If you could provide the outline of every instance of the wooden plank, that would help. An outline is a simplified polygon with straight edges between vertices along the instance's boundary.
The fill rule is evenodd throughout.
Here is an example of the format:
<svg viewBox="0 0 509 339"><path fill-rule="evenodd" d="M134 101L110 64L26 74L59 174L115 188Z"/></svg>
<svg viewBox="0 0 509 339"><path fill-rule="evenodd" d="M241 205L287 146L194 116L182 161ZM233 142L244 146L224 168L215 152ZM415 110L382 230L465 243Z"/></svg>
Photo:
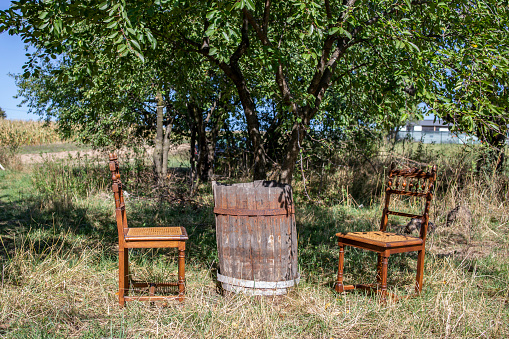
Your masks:
<svg viewBox="0 0 509 339"><path fill-rule="evenodd" d="M228 259L229 265L228 269L227 276L235 277L237 270L237 261L236 257L237 241L236 234L238 222L238 216L228 216L228 222L227 235L229 242L229 255ZM239 189L233 185L229 187L227 185L227 208L236 208L237 190Z"/></svg>
<svg viewBox="0 0 509 339"><path fill-rule="evenodd" d="M295 206L293 198L293 192L291 186L288 186L287 188L289 203L292 207L292 211L290 219L291 225L290 223L291 231L291 255L292 279L295 279L299 277L298 266L298 236L296 227L295 210Z"/></svg>
<svg viewBox="0 0 509 339"><path fill-rule="evenodd" d="M180 243L185 242L184 240L180 241L134 241L126 242L124 246L126 248L174 248L178 247Z"/></svg>
<svg viewBox="0 0 509 339"><path fill-rule="evenodd" d="M236 255L237 267L238 271L234 273L234 277L240 279L246 279L244 274L249 274L249 271L251 271L249 257L249 241L247 240L248 234L248 222L249 216L242 215L238 217L238 223L236 231L236 241L237 239ZM244 186L237 188L237 196L236 205L237 209L248 209L248 192L250 188L244 185Z"/></svg>
<svg viewBox="0 0 509 339"><path fill-rule="evenodd" d="M225 216L222 223L223 231L223 240L222 244L223 248L222 255L223 253L223 266L221 266L221 274L226 275L231 275L231 258L230 227L230 216ZM227 207L228 207L229 195L230 191L228 186L223 186L222 188L221 205Z"/></svg>
<svg viewBox="0 0 509 339"><path fill-rule="evenodd" d="M424 216L420 215L412 214L402 212L392 211L387 211L388 216L389 215L393 215L406 217L413 218L421 218Z"/></svg>
<svg viewBox="0 0 509 339"><path fill-rule="evenodd" d="M215 215L216 233L216 238L218 254L218 265L221 270L224 264L223 259L223 229L222 224L225 217L224 215ZM213 182L214 208L221 206L222 192L221 194L222 189L222 185L215 182Z"/></svg>
<svg viewBox="0 0 509 339"><path fill-rule="evenodd" d="M289 270L291 247L291 236L289 227L289 215L285 214L283 215L278 215L275 221L276 226L275 229L275 233L276 265L277 270L274 277L275 281L284 281L289 279L290 277L291 270ZM287 202L285 189L284 186L277 188L278 201L275 202L281 207L287 209Z"/></svg>
<svg viewBox="0 0 509 339"><path fill-rule="evenodd" d="M267 222L266 217L258 218L258 239L260 246L260 259L261 269L255 272L255 279L262 281L271 281L272 274L273 268L269 263L269 236L267 230ZM259 188L259 192L261 193L261 206L258 206L258 208L265 209L270 209L271 187L268 188Z"/></svg>
<svg viewBox="0 0 509 339"><path fill-rule="evenodd" d="M245 224L244 243L245 247L244 258L246 264L244 276L246 280L254 280L253 261L253 249L252 236L254 229L254 223L257 221L258 217L248 217ZM256 189L253 184L253 187L248 188L246 191L246 209L256 209L255 193Z"/></svg>
<svg viewBox="0 0 509 339"><path fill-rule="evenodd" d="M271 281L279 281L279 277L281 272L280 249L281 233L281 215L270 217L267 229L271 240L271 242L268 242L269 250L269 255L268 262L272 268ZM275 185L270 188L271 192L271 196L269 201L271 208L281 208L282 192L281 188Z"/></svg>
<svg viewBox="0 0 509 339"><path fill-rule="evenodd" d="M252 279L255 280L261 281L260 272L264 270L263 259L262 236L261 228L263 223L262 218L258 217L253 219L252 224L251 244L252 250L252 268L253 270ZM261 186L262 180L260 183L256 182L257 186L254 190L254 205L256 209L264 209L264 202L267 198L266 189Z"/></svg>

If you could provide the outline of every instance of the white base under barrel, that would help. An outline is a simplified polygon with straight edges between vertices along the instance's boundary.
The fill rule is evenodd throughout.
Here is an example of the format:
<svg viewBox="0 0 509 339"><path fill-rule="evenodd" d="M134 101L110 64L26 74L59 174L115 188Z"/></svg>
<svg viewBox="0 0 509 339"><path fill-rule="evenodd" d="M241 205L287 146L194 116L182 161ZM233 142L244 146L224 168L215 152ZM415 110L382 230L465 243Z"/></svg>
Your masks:
<svg viewBox="0 0 509 339"><path fill-rule="evenodd" d="M224 290L236 293L241 293L252 296L270 296L283 295L287 294L287 288L291 287L298 284L300 280L300 275L295 279L286 281L272 282L263 281L245 280L225 276L218 273L217 278L219 282L221 282Z"/></svg>

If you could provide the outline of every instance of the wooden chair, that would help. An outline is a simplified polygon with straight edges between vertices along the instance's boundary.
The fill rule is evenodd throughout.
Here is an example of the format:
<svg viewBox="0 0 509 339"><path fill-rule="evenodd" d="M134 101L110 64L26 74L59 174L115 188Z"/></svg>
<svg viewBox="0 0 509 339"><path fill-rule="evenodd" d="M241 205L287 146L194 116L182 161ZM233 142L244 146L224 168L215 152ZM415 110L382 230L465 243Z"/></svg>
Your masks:
<svg viewBox="0 0 509 339"><path fill-rule="evenodd" d="M361 232L337 233L339 249L339 267L335 290L341 292L358 288L375 290L381 294L381 300L385 302L387 294L387 277L388 259L391 254L418 251L416 282L415 287L416 294L422 292L426 234L429 220L429 211L433 194L436 177L436 166L432 166L430 173L416 168L401 170L396 170L393 165L389 173L388 184L386 190L385 205L383 212L379 231ZM377 274L377 284L363 285L343 285L344 247L345 245L360 248L378 253ZM402 216L412 218L421 218L420 237L408 236L387 232L388 215ZM394 195L400 195L424 198L424 210L422 215L417 215L389 210L390 198Z"/></svg>
<svg viewBox="0 0 509 339"><path fill-rule="evenodd" d="M128 228L122 186L120 179L119 168L119 163L115 154L110 154L109 159L109 168L112 173L112 178L113 182L112 187L114 194L116 210L116 218L119 241L119 304L124 307L125 302L130 300L147 301L158 301L172 299L178 299L181 303L184 299L185 287L185 243L188 238L185 227L142 227ZM178 282L153 283L129 282L129 272L128 253L130 248L178 248ZM155 296L155 290L160 287L167 288L171 286L178 286L178 296ZM148 288L148 295L140 296L132 296L128 295L130 285L134 288Z"/></svg>

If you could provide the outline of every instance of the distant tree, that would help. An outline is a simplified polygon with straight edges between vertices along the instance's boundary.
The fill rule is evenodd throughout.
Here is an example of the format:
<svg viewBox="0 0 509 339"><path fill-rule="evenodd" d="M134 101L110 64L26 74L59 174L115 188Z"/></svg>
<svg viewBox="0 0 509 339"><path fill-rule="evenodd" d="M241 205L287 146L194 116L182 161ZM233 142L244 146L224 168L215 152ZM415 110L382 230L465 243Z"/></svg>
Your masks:
<svg viewBox="0 0 509 339"><path fill-rule="evenodd" d="M6 113L0 106L0 119L5 119L6 117Z"/></svg>

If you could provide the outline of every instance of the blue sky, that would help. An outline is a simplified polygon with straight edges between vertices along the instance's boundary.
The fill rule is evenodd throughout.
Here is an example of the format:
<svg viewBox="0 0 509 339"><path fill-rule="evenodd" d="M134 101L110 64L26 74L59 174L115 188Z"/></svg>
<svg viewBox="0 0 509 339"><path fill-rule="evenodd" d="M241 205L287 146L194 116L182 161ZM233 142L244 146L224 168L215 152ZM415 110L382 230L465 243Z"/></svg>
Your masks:
<svg viewBox="0 0 509 339"><path fill-rule="evenodd" d="M12 98L17 94L17 88L14 79L7 74L11 73L15 74L22 73L22 65L27 61L26 52L23 42L19 36L11 36L5 32L0 34L0 106L7 114L7 119L35 120L39 119L39 115L27 114L27 107L16 107L21 103L21 99L16 99ZM0 0L0 9L4 10L8 8L10 4L10 0Z"/></svg>

